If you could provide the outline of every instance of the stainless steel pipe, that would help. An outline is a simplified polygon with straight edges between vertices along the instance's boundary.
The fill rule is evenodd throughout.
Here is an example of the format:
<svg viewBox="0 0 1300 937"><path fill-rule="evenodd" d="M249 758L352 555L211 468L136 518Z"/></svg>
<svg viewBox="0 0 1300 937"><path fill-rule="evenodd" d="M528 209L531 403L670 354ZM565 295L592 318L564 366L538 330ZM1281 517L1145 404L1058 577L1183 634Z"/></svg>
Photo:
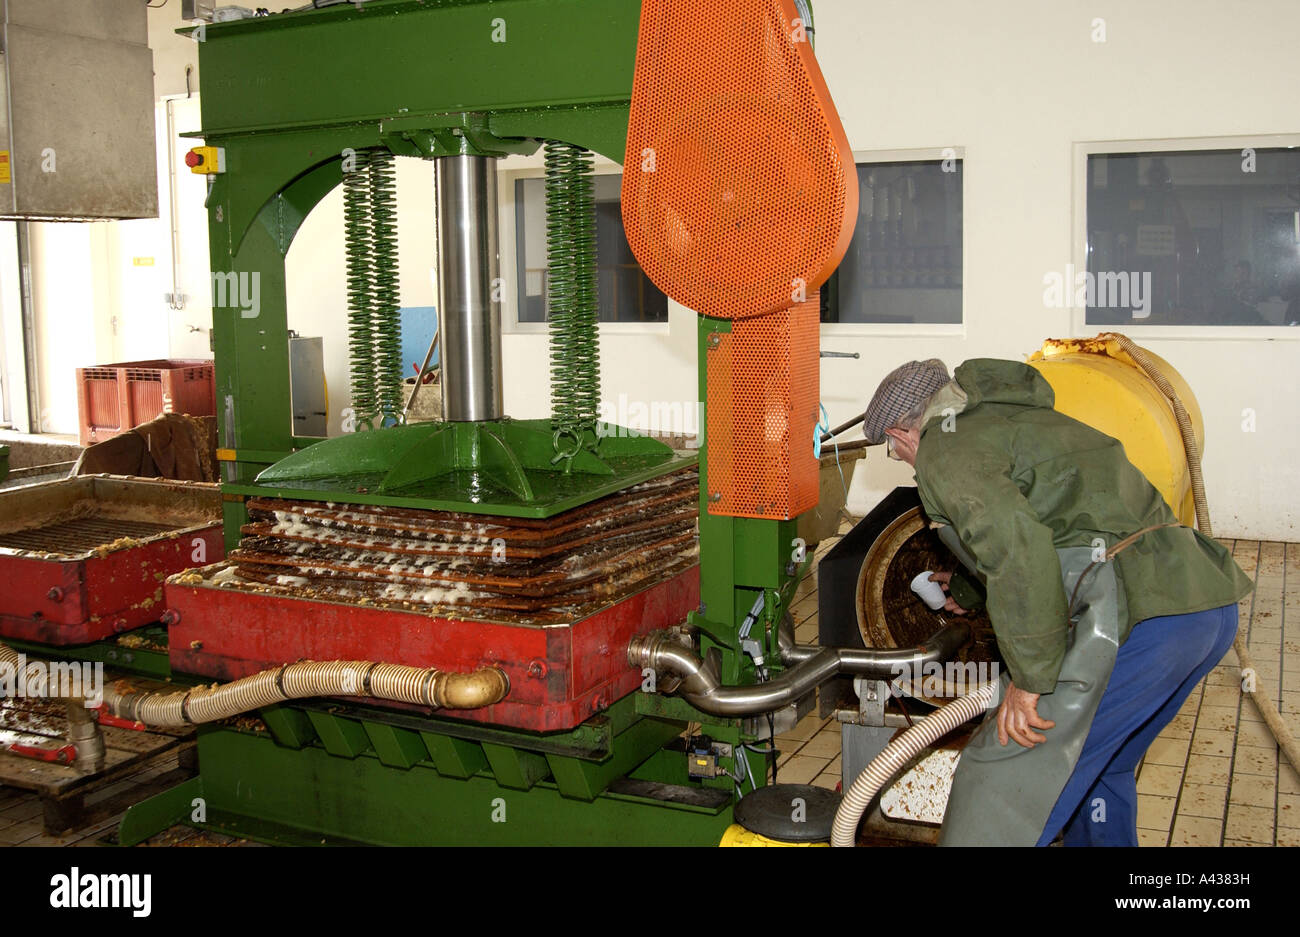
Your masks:
<svg viewBox="0 0 1300 937"><path fill-rule="evenodd" d="M947 661L952 658L970 638L969 625L958 622L946 625L919 646L908 648L842 648L834 649L838 657L840 674L884 679L898 676L904 669L918 672L926 663ZM822 648L785 643L786 634L778 632L782 663L794 666L814 656Z"/></svg>
<svg viewBox="0 0 1300 937"><path fill-rule="evenodd" d="M925 664L950 659L969 638L969 627L959 622L946 626L921 645L913 648L883 649L826 648L795 645L788 641L788 635L782 635L781 658L788 668L769 682L742 686L724 686L719 682L717 658L702 659L694 650L683 645L672 632L658 631L634 638L629 644L628 658L631 665L680 678L679 694L699 710L715 715L739 716L770 712L799 699L837 674L890 679L910 668L922 668Z"/></svg>
<svg viewBox="0 0 1300 937"><path fill-rule="evenodd" d="M497 194L495 158L461 155L435 159L435 216L438 265L438 311L441 347L443 418L449 421L479 421L500 419L504 415L501 338L501 288L497 224Z"/></svg>

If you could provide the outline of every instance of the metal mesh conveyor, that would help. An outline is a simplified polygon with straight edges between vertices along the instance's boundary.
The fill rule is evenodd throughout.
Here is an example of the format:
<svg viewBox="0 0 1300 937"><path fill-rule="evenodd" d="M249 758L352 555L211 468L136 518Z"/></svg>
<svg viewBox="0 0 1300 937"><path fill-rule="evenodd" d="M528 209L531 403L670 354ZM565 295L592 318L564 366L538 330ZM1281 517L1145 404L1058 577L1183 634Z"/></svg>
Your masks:
<svg viewBox="0 0 1300 937"><path fill-rule="evenodd" d="M174 529L174 525L87 516L71 520L0 534L0 548L37 551L45 553L74 555L88 552L128 538L138 540L154 536Z"/></svg>

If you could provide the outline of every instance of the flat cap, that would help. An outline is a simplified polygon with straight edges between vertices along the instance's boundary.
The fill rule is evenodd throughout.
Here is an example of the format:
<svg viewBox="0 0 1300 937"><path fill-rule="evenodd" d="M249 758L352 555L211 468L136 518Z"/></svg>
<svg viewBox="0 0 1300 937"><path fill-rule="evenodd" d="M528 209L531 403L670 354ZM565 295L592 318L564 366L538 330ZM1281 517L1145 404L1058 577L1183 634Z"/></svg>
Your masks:
<svg viewBox="0 0 1300 937"><path fill-rule="evenodd" d="M919 403L927 399L950 381L946 366L938 358L905 363L893 371L882 380L867 408L863 426L864 436L869 444L875 445L885 441L885 429L893 426Z"/></svg>

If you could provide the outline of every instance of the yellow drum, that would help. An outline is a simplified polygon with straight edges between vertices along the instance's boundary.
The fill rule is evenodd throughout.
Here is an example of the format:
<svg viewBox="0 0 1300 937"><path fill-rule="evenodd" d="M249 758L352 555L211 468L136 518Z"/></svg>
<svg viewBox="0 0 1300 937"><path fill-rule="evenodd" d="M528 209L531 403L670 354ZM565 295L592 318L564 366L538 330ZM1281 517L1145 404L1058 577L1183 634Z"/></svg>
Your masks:
<svg viewBox="0 0 1300 937"><path fill-rule="evenodd" d="M1103 334L1091 339L1048 339L1027 363L1039 370L1055 391L1056 409L1122 442L1129 459L1163 496L1181 522L1192 527L1196 523L1193 497L1182 437L1170 402L1111 334ZM1191 389L1173 367L1146 349L1142 349L1159 367L1180 398L1190 417L1199 449L1203 446L1204 432L1201 413Z"/></svg>
<svg viewBox="0 0 1300 937"><path fill-rule="evenodd" d="M719 843L720 847L829 847L829 842L793 842L771 839L760 834L750 831L738 824L733 824L728 827Z"/></svg>

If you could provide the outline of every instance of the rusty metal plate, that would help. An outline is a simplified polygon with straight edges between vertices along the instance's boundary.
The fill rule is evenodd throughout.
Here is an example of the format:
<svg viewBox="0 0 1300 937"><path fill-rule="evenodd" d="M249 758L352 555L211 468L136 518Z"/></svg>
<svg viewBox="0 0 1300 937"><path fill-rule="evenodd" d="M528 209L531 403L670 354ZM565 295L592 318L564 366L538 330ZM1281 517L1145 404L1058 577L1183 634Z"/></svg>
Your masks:
<svg viewBox="0 0 1300 937"><path fill-rule="evenodd" d="M477 618L487 612L493 620L568 621L695 564L698 551L696 532L698 472L691 467L547 519L520 519L400 508L251 498L244 540L230 556L230 568L189 574L194 580L228 588L270 591L301 598L370 604L426 611L455 611L457 617Z"/></svg>

